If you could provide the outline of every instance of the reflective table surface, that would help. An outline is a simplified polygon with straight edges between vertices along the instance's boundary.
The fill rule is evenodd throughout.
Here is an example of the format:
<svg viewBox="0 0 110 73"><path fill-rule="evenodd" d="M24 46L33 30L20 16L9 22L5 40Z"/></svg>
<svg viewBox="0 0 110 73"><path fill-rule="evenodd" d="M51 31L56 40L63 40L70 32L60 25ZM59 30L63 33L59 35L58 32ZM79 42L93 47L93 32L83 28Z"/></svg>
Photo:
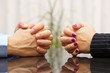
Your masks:
<svg viewBox="0 0 110 73"><path fill-rule="evenodd" d="M59 71L55 72L53 68L55 68L55 67L51 65L45 57L24 57L26 58L14 57L16 58L6 59L0 59L0 73L110 73L110 59L106 58L92 58L76 57L71 57L67 59L63 65L60 65L60 69L55 69ZM58 61L57 59L56 61Z"/></svg>

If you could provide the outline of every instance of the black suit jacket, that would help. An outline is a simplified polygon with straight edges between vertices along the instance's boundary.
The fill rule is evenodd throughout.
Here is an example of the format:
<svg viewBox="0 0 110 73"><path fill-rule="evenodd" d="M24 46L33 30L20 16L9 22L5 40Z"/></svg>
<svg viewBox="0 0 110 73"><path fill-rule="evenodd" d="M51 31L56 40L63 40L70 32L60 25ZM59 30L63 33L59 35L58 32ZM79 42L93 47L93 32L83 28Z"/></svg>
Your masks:
<svg viewBox="0 0 110 73"><path fill-rule="evenodd" d="M90 51L92 56L95 57L102 57L100 58L110 57L110 34L100 34L96 33L93 38L91 44L90 49L91 47Z"/></svg>

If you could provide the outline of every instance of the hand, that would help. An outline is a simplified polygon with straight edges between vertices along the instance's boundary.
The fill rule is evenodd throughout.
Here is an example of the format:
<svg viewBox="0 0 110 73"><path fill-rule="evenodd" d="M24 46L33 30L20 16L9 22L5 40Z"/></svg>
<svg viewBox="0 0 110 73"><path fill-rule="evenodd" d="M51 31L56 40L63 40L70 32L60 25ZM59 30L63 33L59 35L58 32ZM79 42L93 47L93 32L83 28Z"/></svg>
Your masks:
<svg viewBox="0 0 110 73"><path fill-rule="evenodd" d="M88 23L77 23L77 24L72 26L70 25L66 27L61 35L61 39L60 39L62 43L62 44L68 52L74 55L77 55L79 52L84 53L89 53L90 51L90 45L93 37L96 32L95 31L92 26L87 24ZM71 36L73 35L77 36L75 37Z"/></svg>
<svg viewBox="0 0 110 73"><path fill-rule="evenodd" d="M19 22L19 23L16 27L14 32L15 32L21 28L24 29L26 29L30 26L25 22ZM31 25L33 25L32 23Z"/></svg>
<svg viewBox="0 0 110 73"><path fill-rule="evenodd" d="M92 39L95 33L97 32L94 29L92 26L86 23L79 23L79 24L76 24L78 27L75 27L73 26L73 29L77 30L76 33L77 34L76 40L77 39L77 42L79 45L78 45L79 50L81 53L90 53L90 45L91 45ZM81 26L82 26L82 27ZM80 28L81 27L81 28Z"/></svg>
<svg viewBox="0 0 110 73"><path fill-rule="evenodd" d="M8 62L8 72L11 73L51 73L52 69L51 71L50 65L44 57L32 57L30 58L21 58L12 60Z"/></svg>
<svg viewBox="0 0 110 73"><path fill-rule="evenodd" d="M69 58L67 62L66 62L64 66L62 66L62 71L59 73L77 73L79 69L79 62L77 58Z"/></svg>
<svg viewBox="0 0 110 73"><path fill-rule="evenodd" d="M74 58L69 58L67 62L66 62L64 66L62 66L62 71L59 73L91 73L90 66L90 59L84 58L80 58L72 57Z"/></svg>
<svg viewBox="0 0 110 73"><path fill-rule="evenodd" d="M18 32L17 30L13 36L9 37L8 46L8 54L10 54L20 56L39 56L44 55L47 51L48 48L50 48L52 38L53 38L50 31L49 31L46 26L45 28L43 24L38 24L34 25L34 26L27 29L19 29ZM35 37L35 33L37 33L36 35ZM31 26L30 24L29 26ZM31 30L31 34L30 32ZM25 39L22 39L23 38Z"/></svg>
<svg viewBox="0 0 110 73"><path fill-rule="evenodd" d="M37 65L38 66L36 66L38 70L37 71L36 73L52 73L52 70L49 63L46 62L48 61L44 58L42 58L38 60Z"/></svg>

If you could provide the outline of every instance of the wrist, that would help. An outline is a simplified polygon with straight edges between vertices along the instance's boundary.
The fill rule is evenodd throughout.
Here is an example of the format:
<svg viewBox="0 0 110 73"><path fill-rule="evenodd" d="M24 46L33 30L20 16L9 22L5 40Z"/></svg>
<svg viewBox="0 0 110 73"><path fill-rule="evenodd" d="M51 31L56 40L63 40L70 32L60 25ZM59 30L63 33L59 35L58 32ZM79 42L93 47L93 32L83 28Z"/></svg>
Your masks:
<svg viewBox="0 0 110 73"><path fill-rule="evenodd" d="M88 53L90 53L90 48L93 38L96 33L95 31L91 34L90 43Z"/></svg>
<svg viewBox="0 0 110 73"><path fill-rule="evenodd" d="M7 49L8 55L11 55L12 53L12 48L10 40L11 41L12 41L11 37L12 36L8 37L8 44Z"/></svg>

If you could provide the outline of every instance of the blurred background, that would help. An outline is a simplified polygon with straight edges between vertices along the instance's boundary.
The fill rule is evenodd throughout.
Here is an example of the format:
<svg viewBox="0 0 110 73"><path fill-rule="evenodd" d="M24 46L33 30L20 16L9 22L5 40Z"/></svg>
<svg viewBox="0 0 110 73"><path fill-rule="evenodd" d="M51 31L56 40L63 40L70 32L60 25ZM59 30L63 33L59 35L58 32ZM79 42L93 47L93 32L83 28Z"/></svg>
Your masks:
<svg viewBox="0 0 110 73"><path fill-rule="evenodd" d="M67 25L73 24L80 21L88 22L89 24L93 25L97 32L110 32L109 26L110 22L110 0L58 0L56 5L54 7L54 14L53 14L56 19L60 16L61 11L64 10L63 15L63 19L61 23L62 27L66 27L64 26ZM15 27L21 20L24 21L33 21L37 23L38 22L41 20L46 24L47 24L47 21L45 20L50 19L47 17L49 17L47 13L49 12L51 7L54 3L57 0L50 0L52 2L50 3L49 4L49 0L4 0L0 0L0 33L7 33L12 34ZM43 17L43 21L42 19Z"/></svg>
<svg viewBox="0 0 110 73"><path fill-rule="evenodd" d="M97 32L110 32L110 0L0 0L0 33L7 34L13 34L14 30L16 26L20 21L33 22L37 23L39 22L43 22L44 24L49 26L54 36L53 44L51 48L54 48L50 50L49 51L47 55L48 61L53 64L51 65L55 65L64 64L62 63L66 61L66 58L72 56L67 53L67 52L63 50L59 41L60 33L65 26L68 25L72 25L76 23L77 22L86 22L90 24L95 28ZM91 57L90 55L86 54L82 54L79 56L84 56ZM57 63L54 62L54 60L59 60L59 62ZM56 68L55 69L56 71Z"/></svg>

